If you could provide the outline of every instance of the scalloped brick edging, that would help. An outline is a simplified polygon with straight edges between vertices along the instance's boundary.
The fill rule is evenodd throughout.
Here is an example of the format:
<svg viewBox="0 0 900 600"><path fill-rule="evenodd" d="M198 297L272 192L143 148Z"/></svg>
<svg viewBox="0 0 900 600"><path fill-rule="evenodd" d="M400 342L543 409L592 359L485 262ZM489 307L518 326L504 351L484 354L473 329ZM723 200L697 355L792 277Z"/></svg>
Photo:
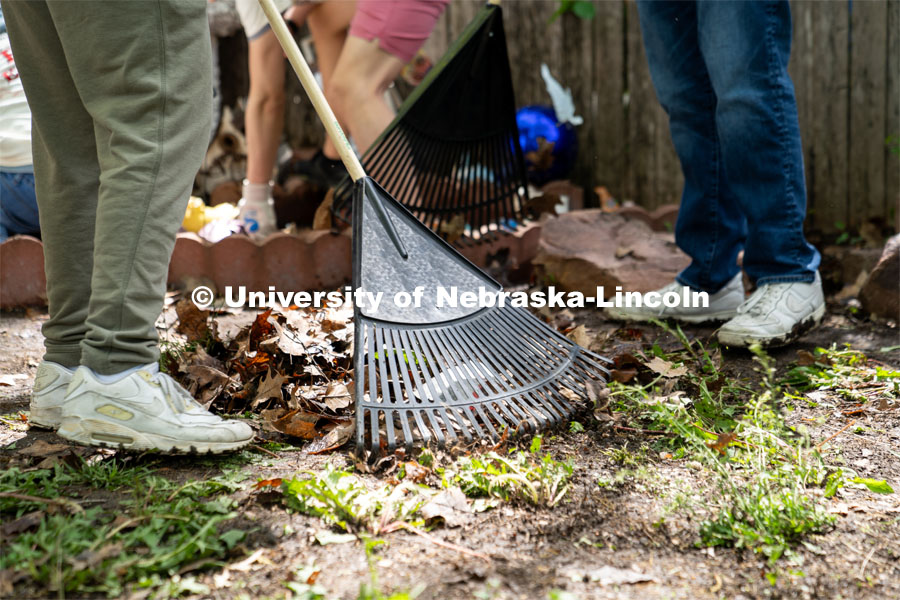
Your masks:
<svg viewBox="0 0 900 600"><path fill-rule="evenodd" d="M44 273L44 260L42 242L36 238L24 235L11 237L0 243L0 307L5 309L28 306L43 306L47 304L46 291L46 281Z"/></svg>
<svg viewBox="0 0 900 600"><path fill-rule="evenodd" d="M201 284L209 286L221 295L227 286L245 286L248 291L268 291L270 286L279 291L334 289L350 282L352 274L351 238L349 230L339 233L306 230L295 234L276 233L259 242L242 235L234 235L213 244L192 233L178 233L169 268L168 281L169 287L190 288ZM45 306L47 301L41 240L28 236L15 236L0 244L0 307L7 309L28 306ZM462 254L479 267L486 267L499 256L503 256L504 267L512 272L526 267L537 253L541 230L541 224L531 223L510 234L459 249Z"/></svg>

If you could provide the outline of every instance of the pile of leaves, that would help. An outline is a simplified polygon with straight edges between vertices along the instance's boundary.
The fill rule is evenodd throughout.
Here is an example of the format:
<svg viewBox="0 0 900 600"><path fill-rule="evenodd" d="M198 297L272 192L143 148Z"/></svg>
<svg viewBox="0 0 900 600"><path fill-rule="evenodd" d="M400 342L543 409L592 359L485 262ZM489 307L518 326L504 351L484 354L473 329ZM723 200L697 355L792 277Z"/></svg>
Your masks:
<svg viewBox="0 0 900 600"><path fill-rule="evenodd" d="M178 320L176 331L186 336L187 342L163 342L162 368L178 380L206 407L220 413L237 414L260 421L262 430L276 436L283 434L295 439L313 440L306 450L314 454L337 449L349 439L353 431L352 334L352 309L308 308L268 309L256 315L251 324L237 328L228 326L229 312L201 311L186 298L176 305Z"/></svg>

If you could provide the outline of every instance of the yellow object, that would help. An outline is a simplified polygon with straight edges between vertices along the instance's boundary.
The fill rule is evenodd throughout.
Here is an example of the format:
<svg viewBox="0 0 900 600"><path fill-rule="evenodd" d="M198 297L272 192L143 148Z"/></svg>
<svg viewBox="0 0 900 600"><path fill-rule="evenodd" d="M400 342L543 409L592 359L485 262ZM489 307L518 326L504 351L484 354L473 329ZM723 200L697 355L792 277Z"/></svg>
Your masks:
<svg viewBox="0 0 900 600"><path fill-rule="evenodd" d="M213 207L207 206L201 198L197 197L190 197L182 226L187 231L197 233L207 224L213 221L235 219L238 215L238 208L229 203L223 203Z"/></svg>

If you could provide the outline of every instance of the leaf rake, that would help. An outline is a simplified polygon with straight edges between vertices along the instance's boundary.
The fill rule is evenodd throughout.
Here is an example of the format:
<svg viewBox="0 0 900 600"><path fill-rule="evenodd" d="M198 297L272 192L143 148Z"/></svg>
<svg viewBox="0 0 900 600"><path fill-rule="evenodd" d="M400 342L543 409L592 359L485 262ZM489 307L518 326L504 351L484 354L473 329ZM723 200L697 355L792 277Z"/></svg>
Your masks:
<svg viewBox="0 0 900 600"><path fill-rule="evenodd" d="M528 199L526 170L515 117L515 103L500 5L487 4L401 106L396 117L361 158L364 169L391 195L434 231L451 242L458 238L460 244L471 243L514 229L525 219L525 210ZM349 223L354 186L348 177L334 191L332 213L338 219Z"/></svg>
<svg viewBox="0 0 900 600"><path fill-rule="evenodd" d="M353 180L353 287L363 294L382 294L382 303L362 302L354 304L354 359L357 451L392 451L400 445L410 448L417 439L442 445L488 437L498 440L504 431L536 430L564 422L574 411L573 397L585 397L591 381L606 382L608 360L580 347L523 310L501 302L503 288L445 242L364 172L281 17L270 0L259 0L273 29L340 154ZM463 292L474 294L474 306L463 301Z"/></svg>

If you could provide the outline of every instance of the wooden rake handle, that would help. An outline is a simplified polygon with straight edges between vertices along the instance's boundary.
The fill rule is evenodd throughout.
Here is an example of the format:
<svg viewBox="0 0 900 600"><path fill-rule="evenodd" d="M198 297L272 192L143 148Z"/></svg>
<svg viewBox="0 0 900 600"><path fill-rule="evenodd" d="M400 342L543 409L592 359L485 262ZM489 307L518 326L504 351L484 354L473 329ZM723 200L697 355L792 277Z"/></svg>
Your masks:
<svg viewBox="0 0 900 600"><path fill-rule="evenodd" d="M334 142L340 156L351 178L355 181L366 176L362 165L354 152L297 44L290 32L284 20L272 0L258 0L274 33L312 103L328 134Z"/></svg>

